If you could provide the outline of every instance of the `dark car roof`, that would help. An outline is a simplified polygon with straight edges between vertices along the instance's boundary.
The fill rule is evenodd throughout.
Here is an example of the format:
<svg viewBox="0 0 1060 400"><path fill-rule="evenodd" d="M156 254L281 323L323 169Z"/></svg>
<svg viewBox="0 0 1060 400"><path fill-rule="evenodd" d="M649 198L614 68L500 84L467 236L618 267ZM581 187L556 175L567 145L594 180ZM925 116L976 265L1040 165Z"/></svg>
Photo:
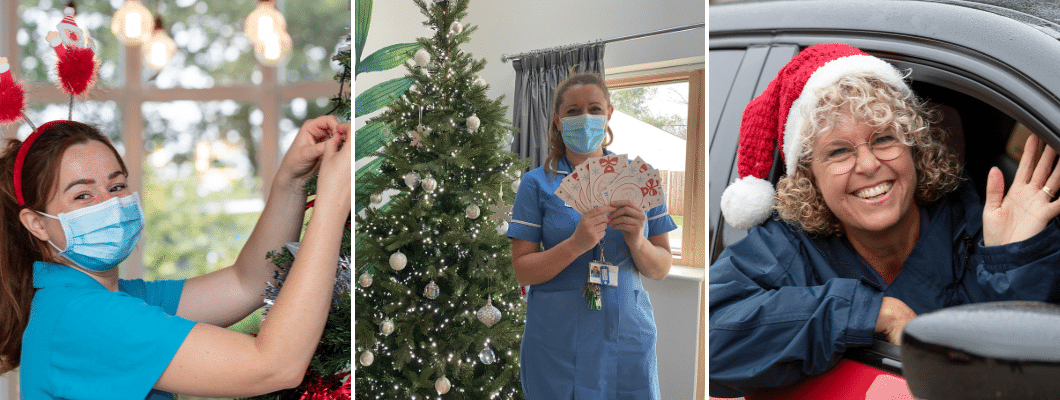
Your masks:
<svg viewBox="0 0 1060 400"><path fill-rule="evenodd" d="M710 7L709 47L713 50L729 47L742 48L788 43L803 46L825 42L844 42L864 49L872 54L897 63L907 61L953 71L980 81L1004 97L1012 99L1034 114L1026 124L1036 131L1052 133L1051 144L1060 144L1060 80L1060 26L1047 19L1060 20L1060 6L1027 1L924 1L902 0L878 1L839 1L802 0L729 4Z"/></svg>

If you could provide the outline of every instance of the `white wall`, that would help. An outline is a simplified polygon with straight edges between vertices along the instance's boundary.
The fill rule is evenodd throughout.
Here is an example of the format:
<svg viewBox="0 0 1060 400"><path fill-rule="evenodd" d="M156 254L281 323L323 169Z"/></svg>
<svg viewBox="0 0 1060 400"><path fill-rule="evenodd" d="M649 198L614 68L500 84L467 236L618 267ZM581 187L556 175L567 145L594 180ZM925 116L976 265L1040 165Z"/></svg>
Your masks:
<svg viewBox="0 0 1060 400"><path fill-rule="evenodd" d="M616 37L705 22L705 0L617 0L472 0L464 26L477 25L478 29L461 49L488 63L480 74L490 85L489 98L505 96L504 103L509 107L507 118L511 121L515 74L511 64L499 61L502 54L512 55L533 50ZM661 395L665 399L694 399L697 334L703 323L698 317L703 271L697 270L682 276L673 276L659 283L643 279L651 297L659 332L658 351ZM606 69L705 56L705 28L607 44L605 55ZM411 0L375 0L372 23L364 50L364 56L387 45L414 41L418 37L430 36L434 32L421 24L425 18ZM405 75L404 67L390 71L367 73L357 77L355 91L360 92L384 81ZM355 127L363 126L367 117L357 118Z"/></svg>
<svg viewBox="0 0 1060 400"><path fill-rule="evenodd" d="M705 22L705 2L701 0L623 0L619 1L597 0L472 0L464 25L477 25L478 29L461 49L479 59L486 58L487 65L480 75L490 83L489 98L495 98L504 95L510 121L515 74L511 64L499 61L502 54L514 55L522 52L616 37ZM611 68L694 57L703 57L705 53L705 28L607 44L605 52L605 67ZM414 41L418 37L430 36L433 31L423 26L424 17L412 1L376 0L374 6L372 23L364 50L365 55L391 44ZM385 73L368 73L360 75L355 84L359 91L381 82L402 76L405 69L399 68ZM358 118L358 126L363 126L363 120Z"/></svg>

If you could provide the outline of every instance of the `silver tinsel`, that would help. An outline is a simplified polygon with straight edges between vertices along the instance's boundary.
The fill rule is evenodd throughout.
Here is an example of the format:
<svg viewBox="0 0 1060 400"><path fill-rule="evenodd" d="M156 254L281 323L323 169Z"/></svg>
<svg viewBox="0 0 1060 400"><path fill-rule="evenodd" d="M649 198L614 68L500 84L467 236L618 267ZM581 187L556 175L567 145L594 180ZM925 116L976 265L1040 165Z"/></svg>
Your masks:
<svg viewBox="0 0 1060 400"><path fill-rule="evenodd" d="M337 262L337 267L335 283L333 291L332 307L337 307L341 298L342 293L349 292L352 288L352 280L351 259L349 255L341 255ZM269 310L274 303L280 291L289 271L290 265L285 266L281 266L274 272L274 276L277 281L275 285L267 281L266 293L264 301L265 305L263 311L263 315L267 315ZM296 258L300 246L300 242L289 242L284 247Z"/></svg>

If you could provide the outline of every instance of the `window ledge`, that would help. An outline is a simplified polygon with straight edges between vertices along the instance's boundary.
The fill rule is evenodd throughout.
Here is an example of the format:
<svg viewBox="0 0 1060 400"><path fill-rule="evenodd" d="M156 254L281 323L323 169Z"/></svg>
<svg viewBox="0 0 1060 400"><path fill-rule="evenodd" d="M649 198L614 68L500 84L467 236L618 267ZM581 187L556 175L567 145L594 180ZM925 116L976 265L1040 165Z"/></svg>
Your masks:
<svg viewBox="0 0 1060 400"><path fill-rule="evenodd" d="M673 265L667 277L669 279L678 279L694 281L705 281L705 268L698 268L675 265Z"/></svg>

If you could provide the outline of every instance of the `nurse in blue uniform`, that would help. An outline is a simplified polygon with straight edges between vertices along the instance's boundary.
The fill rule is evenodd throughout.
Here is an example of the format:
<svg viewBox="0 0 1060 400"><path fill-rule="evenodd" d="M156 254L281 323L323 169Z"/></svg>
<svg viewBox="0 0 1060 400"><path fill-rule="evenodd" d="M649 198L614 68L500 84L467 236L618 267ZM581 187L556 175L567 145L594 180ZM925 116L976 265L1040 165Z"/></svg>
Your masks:
<svg viewBox="0 0 1060 400"><path fill-rule="evenodd" d="M594 73L572 74L557 87L554 100L554 113L549 134L549 155L544 166L529 172L522 180L513 209L513 221L507 233L513 244L513 267L520 284L529 285L526 323L520 355L522 385L526 399L659 399L656 352L656 330L649 296L641 284L640 274L659 281L668 275L672 259L667 233L677 228L663 204L646 212L626 201L600 207L581 215L553 193L573 168L591 157L612 154L603 148L611 142L610 129L604 127L613 110L607 89L600 76ZM619 269L617 286L601 285L601 306L599 310L590 309L585 290L592 261L607 261Z"/></svg>
<svg viewBox="0 0 1060 400"><path fill-rule="evenodd" d="M249 397L299 385L321 335L329 308L344 225L350 211L350 146L343 146L350 127L329 116L306 121L276 173L264 211L233 266L185 280L153 281L119 279L118 265L132 252L145 225L139 194L130 185L126 166L110 142L95 127L72 121L54 121L40 126L24 141L9 138L0 157L0 295L0 359L3 372L20 367L22 399L172 399L176 393L207 397ZM274 271L264 254L299 238L305 211L304 182L317 170L319 188L312 216L306 227L298 257L293 263L280 294L256 337L224 329L260 307L264 290Z"/></svg>

